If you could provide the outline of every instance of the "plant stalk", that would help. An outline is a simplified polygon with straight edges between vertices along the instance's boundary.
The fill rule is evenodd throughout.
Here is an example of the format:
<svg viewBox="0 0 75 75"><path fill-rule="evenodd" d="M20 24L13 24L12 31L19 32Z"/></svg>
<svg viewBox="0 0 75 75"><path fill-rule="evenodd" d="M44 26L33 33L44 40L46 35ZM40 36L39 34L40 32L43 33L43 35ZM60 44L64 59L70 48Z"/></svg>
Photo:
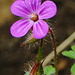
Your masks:
<svg viewBox="0 0 75 75"><path fill-rule="evenodd" d="M53 45L54 55L54 65L55 67L56 75L58 75L57 62L57 53L56 48L56 44L53 32L50 28L49 30L51 35L51 40Z"/></svg>
<svg viewBox="0 0 75 75"><path fill-rule="evenodd" d="M37 58L37 63L41 63L40 64L38 67L38 71L37 75L42 75L43 74L43 70L41 62L42 58L42 53L43 43L43 39L41 39L40 46L38 52L38 58L37 56L38 60Z"/></svg>

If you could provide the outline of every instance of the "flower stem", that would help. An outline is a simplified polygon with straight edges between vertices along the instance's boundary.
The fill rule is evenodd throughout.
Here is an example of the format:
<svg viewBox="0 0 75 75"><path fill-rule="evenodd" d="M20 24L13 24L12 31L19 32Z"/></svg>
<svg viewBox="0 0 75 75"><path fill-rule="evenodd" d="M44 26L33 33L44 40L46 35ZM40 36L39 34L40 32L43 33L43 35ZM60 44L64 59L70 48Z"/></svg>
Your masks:
<svg viewBox="0 0 75 75"><path fill-rule="evenodd" d="M42 51L43 43L43 39L41 39L41 41L38 53L38 59L37 60L39 64L40 62L40 65L38 67L38 74L36 75L42 75L43 74L43 70L41 62L42 58Z"/></svg>
<svg viewBox="0 0 75 75"><path fill-rule="evenodd" d="M51 35L51 40L53 45L54 55L54 65L55 67L56 75L58 75L57 62L57 53L56 48L56 44L53 32L50 28L49 30Z"/></svg>
<svg viewBox="0 0 75 75"><path fill-rule="evenodd" d="M42 59L42 51L43 43L43 39L41 39L40 48L39 46L38 55L38 61L39 63Z"/></svg>

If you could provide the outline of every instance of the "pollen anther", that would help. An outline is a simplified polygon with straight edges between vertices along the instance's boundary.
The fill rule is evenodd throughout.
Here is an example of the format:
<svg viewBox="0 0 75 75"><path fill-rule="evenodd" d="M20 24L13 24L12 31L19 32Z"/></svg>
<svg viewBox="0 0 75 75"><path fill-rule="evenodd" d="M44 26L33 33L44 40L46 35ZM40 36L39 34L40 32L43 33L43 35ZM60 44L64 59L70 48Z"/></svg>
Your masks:
<svg viewBox="0 0 75 75"><path fill-rule="evenodd" d="M38 15L35 13L34 13L30 15L30 19L34 21L34 22L38 20Z"/></svg>

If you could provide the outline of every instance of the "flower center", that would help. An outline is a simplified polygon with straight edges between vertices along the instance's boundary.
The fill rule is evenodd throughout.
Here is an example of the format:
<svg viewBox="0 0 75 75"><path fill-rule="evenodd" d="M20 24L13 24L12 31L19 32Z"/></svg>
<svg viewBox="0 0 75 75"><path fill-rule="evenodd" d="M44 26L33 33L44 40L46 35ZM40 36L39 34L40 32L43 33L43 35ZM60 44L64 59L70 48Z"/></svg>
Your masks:
<svg viewBox="0 0 75 75"><path fill-rule="evenodd" d="M34 13L30 15L30 19L34 21L34 22L38 20L38 15L35 13Z"/></svg>

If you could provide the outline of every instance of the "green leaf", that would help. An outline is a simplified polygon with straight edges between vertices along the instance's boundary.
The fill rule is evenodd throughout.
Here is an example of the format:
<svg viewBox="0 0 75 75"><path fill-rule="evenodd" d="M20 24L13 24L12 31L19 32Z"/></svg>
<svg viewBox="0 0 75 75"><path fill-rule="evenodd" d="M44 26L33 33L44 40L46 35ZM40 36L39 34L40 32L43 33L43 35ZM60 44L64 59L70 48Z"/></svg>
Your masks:
<svg viewBox="0 0 75 75"><path fill-rule="evenodd" d="M70 47L72 48L71 49L74 51L75 51L75 45Z"/></svg>
<svg viewBox="0 0 75 75"><path fill-rule="evenodd" d="M75 59L75 51L65 51L61 53L64 54L62 55L69 57L73 59Z"/></svg>
<svg viewBox="0 0 75 75"><path fill-rule="evenodd" d="M75 75L75 63L71 68L71 73L74 75Z"/></svg>
<svg viewBox="0 0 75 75"><path fill-rule="evenodd" d="M53 66L49 65L50 66L46 66L44 69L44 74L49 75L56 73L55 72L55 68Z"/></svg>
<svg viewBox="0 0 75 75"><path fill-rule="evenodd" d="M29 75L29 72L27 72L23 75Z"/></svg>

